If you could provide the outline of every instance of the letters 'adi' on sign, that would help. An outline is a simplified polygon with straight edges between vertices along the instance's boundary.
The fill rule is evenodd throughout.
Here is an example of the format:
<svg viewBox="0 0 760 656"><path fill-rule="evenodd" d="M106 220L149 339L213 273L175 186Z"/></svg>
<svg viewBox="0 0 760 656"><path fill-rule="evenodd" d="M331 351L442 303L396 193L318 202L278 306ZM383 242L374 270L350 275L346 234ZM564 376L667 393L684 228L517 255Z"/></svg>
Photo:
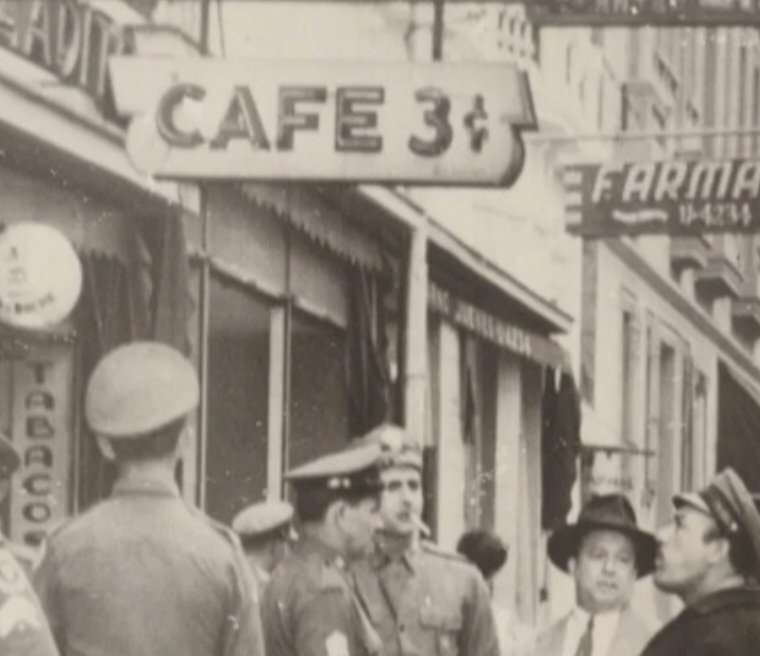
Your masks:
<svg viewBox="0 0 760 656"><path fill-rule="evenodd" d="M509 185L518 177L525 156L520 130L535 129L536 123L527 76L512 66L491 64L291 62L156 59L116 57L110 62L117 109L131 118L126 147L135 167L158 177L200 179L336 180L446 184Z"/></svg>
<svg viewBox="0 0 760 656"><path fill-rule="evenodd" d="M594 165L575 165L564 168L562 176L564 185L567 225L569 231L589 237L601 237L661 233L676 235L688 235L712 232L760 232L760 160L684 161L674 160Z"/></svg>

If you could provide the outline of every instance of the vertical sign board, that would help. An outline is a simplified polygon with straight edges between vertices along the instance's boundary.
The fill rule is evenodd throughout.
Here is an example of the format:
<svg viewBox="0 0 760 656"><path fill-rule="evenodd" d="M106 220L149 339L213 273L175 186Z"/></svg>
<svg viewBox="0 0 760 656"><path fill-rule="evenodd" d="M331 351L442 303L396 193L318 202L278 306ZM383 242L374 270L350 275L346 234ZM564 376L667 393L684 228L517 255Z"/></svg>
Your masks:
<svg viewBox="0 0 760 656"><path fill-rule="evenodd" d="M36 545L52 527L68 514L71 451L73 443L71 402L73 382L73 352L70 345L33 345L26 358L11 363L12 406L11 437L21 456L21 466L14 477L11 495L10 536L12 540L29 545Z"/></svg>

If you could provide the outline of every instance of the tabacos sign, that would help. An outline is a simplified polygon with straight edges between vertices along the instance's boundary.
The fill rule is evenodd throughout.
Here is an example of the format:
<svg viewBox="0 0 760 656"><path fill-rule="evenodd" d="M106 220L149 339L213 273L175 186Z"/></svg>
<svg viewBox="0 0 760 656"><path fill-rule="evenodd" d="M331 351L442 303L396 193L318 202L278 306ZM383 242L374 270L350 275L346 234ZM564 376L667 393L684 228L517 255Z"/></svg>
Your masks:
<svg viewBox="0 0 760 656"><path fill-rule="evenodd" d="M0 46L26 58L50 71L66 83L80 88L93 98L102 110L107 111L107 65L109 54L126 51L128 33L121 29L107 13L80 0L0 0ZM112 0L116 6L121 0Z"/></svg>
<svg viewBox="0 0 760 656"><path fill-rule="evenodd" d="M520 132L536 125L527 77L511 65L240 61L202 60L168 60L116 57L110 62L117 110L131 119L126 147L136 167L159 177L196 178L324 180L509 185L520 173L525 155Z"/></svg>
<svg viewBox="0 0 760 656"><path fill-rule="evenodd" d="M684 235L712 232L752 232L760 230L760 160L738 159L734 160L659 161L568 166L562 172L565 189L566 216L569 231L590 237L660 233Z"/></svg>

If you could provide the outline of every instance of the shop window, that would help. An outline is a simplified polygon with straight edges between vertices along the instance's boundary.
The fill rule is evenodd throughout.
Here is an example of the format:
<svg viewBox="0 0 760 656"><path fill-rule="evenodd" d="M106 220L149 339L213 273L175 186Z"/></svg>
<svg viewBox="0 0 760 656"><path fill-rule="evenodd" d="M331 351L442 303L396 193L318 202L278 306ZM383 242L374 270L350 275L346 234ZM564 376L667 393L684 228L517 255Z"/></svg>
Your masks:
<svg viewBox="0 0 760 656"><path fill-rule="evenodd" d="M270 344L270 307L264 300L216 278L211 277L208 370L208 412L206 458L206 509L210 515L223 522L229 522L237 511L246 505L264 499L266 490L269 362Z"/></svg>
<svg viewBox="0 0 760 656"><path fill-rule="evenodd" d="M344 447L349 436L348 416L349 412L349 399L347 381L347 353L346 332L326 322L314 319L301 312L294 312L291 326L290 377L290 405L288 439L288 465L292 467L324 454Z"/></svg>
<svg viewBox="0 0 760 656"><path fill-rule="evenodd" d="M462 343L462 386L461 399L465 486L464 515L466 528L492 527L494 519L494 495L496 410L497 370L498 357L494 348L470 337L464 337Z"/></svg>

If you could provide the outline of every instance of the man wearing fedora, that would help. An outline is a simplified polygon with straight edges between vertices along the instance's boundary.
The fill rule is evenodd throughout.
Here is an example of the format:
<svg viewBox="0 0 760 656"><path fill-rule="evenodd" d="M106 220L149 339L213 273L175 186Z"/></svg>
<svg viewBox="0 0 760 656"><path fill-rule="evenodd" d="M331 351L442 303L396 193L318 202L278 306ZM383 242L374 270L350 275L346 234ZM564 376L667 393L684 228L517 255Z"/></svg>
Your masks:
<svg viewBox="0 0 760 656"><path fill-rule="evenodd" d="M572 576L575 584L576 605L568 614L539 635L533 654L537 656L638 656L654 631L629 605L636 580L653 572L656 546L654 537L638 528L634 511L626 498L621 493L592 497L581 512L577 523L560 528L551 535L548 544L548 555L555 565Z"/></svg>
<svg viewBox="0 0 760 656"><path fill-rule="evenodd" d="M760 652L760 516L751 495L738 475L730 468L719 473L701 492L675 496L673 501L675 512L673 520L657 533L658 548L654 581L660 590L678 596L685 605L684 610L662 629L646 647L642 656L668 656L678 654L693 656L754 656Z"/></svg>

